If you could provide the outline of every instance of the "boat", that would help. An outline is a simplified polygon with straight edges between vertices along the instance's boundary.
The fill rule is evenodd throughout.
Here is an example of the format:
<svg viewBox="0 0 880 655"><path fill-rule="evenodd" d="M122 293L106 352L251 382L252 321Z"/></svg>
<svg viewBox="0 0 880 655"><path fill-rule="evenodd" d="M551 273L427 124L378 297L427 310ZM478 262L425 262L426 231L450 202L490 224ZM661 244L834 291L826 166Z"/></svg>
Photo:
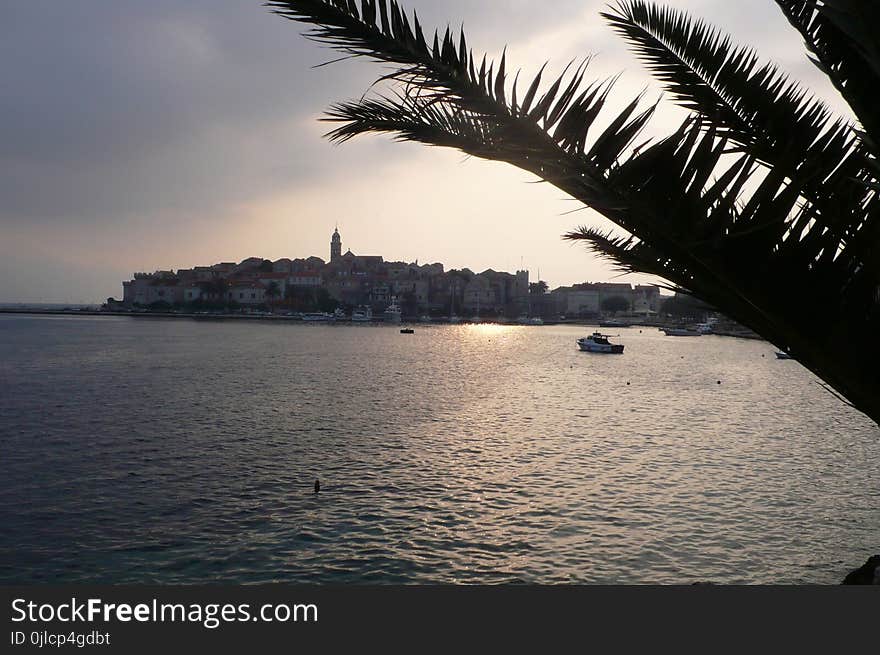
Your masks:
<svg viewBox="0 0 880 655"><path fill-rule="evenodd" d="M345 320L347 317L344 310L341 308L337 308L334 313L334 317L338 320Z"/></svg>
<svg viewBox="0 0 880 655"><path fill-rule="evenodd" d="M544 321L539 317L534 317L522 316L517 319L517 323L520 325L539 326L544 325Z"/></svg>
<svg viewBox="0 0 880 655"><path fill-rule="evenodd" d="M696 329L688 328L661 328L664 333L668 336L679 337L692 337L703 336L702 332Z"/></svg>
<svg viewBox="0 0 880 655"><path fill-rule="evenodd" d="M577 344L581 351L587 352L613 354L622 354L624 351L624 346L619 344L612 344L609 340L609 335L605 335L599 332L595 332L591 336L582 338L577 340Z"/></svg>
<svg viewBox="0 0 880 655"><path fill-rule="evenodd" d="M395 303L393 303L387 307L383 315L385 322L393 323L398 324L401 322L402 313L400 307Z"/></svg>
<svg viewBox="0 0 880 655"><path fill-rule="evenodd" d="M405 329L401 329L400 332L402 334L413 334L415 333L414 329L408 328L403 328Z"/></svg>
<svg viewBox="0 0 880 655"><path fill-rule="evenodd" d="M428 315L424 315L420 317L419 321L422 323L431 323L433 319L429 316Z"/></svg>
<svg viewBox="0 0 880 655"><path fill-rule="evenodd" d="M372 311L370 307L359 307L353 311L351 318L352 322L371 322L373 317L372 316Z"/></svg>
<svg viewBox="0 0 880 655"><path fill-rule="evenodd" d="M302 313L302 320L308 322L332 322L336 320L335 315L327 313Z"/></svg>
<svg viewBox="0 0 880 655"><path fill-rule="evenodd" d="M612 320L601 321L599 324L599 328L627 328L631 327L631 323L612 319Z"/></svg>
<svg viewBox="0 0 880 655"><path fill-rule="evenodd" d="M790 360L794 359L791 355L782 351L778 351L775 353L778 360Z"/></svg>

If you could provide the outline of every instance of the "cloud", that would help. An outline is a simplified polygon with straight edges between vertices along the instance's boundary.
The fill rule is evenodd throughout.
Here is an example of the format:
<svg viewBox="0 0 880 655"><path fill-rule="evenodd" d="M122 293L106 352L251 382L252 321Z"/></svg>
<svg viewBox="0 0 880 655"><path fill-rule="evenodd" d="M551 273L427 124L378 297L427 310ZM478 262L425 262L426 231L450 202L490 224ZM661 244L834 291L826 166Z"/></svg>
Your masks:
<svg viewBox="0 0 880 655"><path fill-rule="evenodd" d="M475 161L459 166L460 155L397 145L386 138L368 138L337 148L321 138L326 126L316 121L331 102L359 96L382 70L374 64L349 62L314 69L338 55L300 37L303 27L272 15L259 3L236 0L58 1L10 2L0 26L0 167L1 274L12 280L13 261L18 281L5 299L49 296L60 269L69 285L55 299L67 300L78 279L84 295L99 299L118 292L118 278L98 285L93 270L116 276L131 269L177 267L254 254L323 254L326 226L338 220L351 224L350 234L370 249L392 257L408 255L396 235L415 224L424 240L414 244L412 257L502 269L523 255L537 263L554 284L610 274L607 267L568 245L562 252L558 235L591 215L559 216L571 208L555 190L521 184L524 175ZM624 71L614 101L620 105L645 88L653 101L661 90L598 15L606 0L558 0L542 4L527 0L417 0L405 4L417 10L425 27L465 26L474 51L497 55L508 45L511 65L533 74L548 58L556 72L568 61L595 52L591 75L599 79ZM805 59L799 39L770 0L668 0L668 4L694 11L758 48L839 104L839 98ZM660 135L676 124L682 114L666 105L651 130ZM464 235L461 212L482 196L472 235ZM23 261L53 261L53 273L19 274ZM421 207L413 189L421 189L429 201Z"/></svg>

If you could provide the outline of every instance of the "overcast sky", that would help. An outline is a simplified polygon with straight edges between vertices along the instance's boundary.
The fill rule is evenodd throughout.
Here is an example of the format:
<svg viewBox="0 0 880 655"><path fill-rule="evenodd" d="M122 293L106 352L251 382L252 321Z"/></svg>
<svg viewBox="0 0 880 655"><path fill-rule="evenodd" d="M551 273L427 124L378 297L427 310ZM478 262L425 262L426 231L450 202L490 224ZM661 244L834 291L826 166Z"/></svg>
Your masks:
<svg viewBox="0 0 880 655"><path fill-rule="evenodd" d="M252 0L76 0L30 0L5 4L0 31L0 302L97 302L122 293L121 284L133 271L183 268L251 257L328 257L330 235L338 222L345 248L394 260L444 263L449 268L513 270L521 263L554 286L613 277L612 269L581 246L564 243L559 236L579 224L603 222L593 212L566 213L578 206L564 194L511 167L466 158L455 152L394 143L387 137L366 137L335 147L322 138L321 112L333 102L359 96L382 69L367 62L345 62L314 69L335 54L299 36L302 26L280 19ZM464 24L474 50L497 53L508 44L510 65L532 73L548 58L556 71L569 60L594 52L594 78L625 72L615 95L621 104L648 85L651 99L661 93L622 42L599 16L604 0L410 0L426 27ZM707 18L779 63L835 105L838 98L806 60L800 40L771 0L669 0L665 3ZM671 106L660 113L650 129L659 134L672 128L681 114Z"/></svg>

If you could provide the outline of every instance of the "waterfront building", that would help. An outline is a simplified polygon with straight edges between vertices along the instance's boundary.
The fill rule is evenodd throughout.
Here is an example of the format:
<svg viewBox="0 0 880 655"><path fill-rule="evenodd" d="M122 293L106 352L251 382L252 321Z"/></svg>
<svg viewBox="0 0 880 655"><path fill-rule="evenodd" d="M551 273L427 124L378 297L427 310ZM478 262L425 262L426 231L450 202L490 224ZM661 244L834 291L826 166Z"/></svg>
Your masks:
<svg viewBox="0 0 880 655"><path fill-rule="evenodd" d="M294 273L287 278L288 285L293 287L310 288L318 288L323 286L323 280L320 273L313 271L302 271L300 272Z"/></svg>
<svg viewBox="0 0 880 655"><path fill-rule="evenodd" d="M655 285L640 285L633 288L631 284L617 283L585 283L555 289L552 293L555 299L556 310L559 314L574 318L586 318L597 317L603 313L603 304L610 298L621 298L627 302L633 314L649 315L657 313L660 308L661 296L659 287Z"/></svg>
<svg viewBox="0 0 880 655"><path fill-rule="evenodd" d="M230 284L227 294L227 300L241 305L252 306L262 305L266 303L266 287L259 282L253 281L237 281Z"/></svg>

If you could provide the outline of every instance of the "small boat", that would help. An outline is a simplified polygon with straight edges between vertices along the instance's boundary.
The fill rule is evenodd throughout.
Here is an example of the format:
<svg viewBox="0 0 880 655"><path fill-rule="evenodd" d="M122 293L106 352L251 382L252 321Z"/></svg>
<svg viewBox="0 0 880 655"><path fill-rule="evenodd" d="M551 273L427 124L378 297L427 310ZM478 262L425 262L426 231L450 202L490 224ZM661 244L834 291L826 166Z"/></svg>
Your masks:
<svg viewBox="0 0 880 655"><path fill-rule="evenodd" d="M520 316L517 320L517 324L521 325L536 326L540 326L544 325L544 321L539 317Z"/></svg>
<svg viewBox="0 0 880 655"><path fill-rule="evenodd" d="M662 330L667 336L680 337L693 337L702 336L704 333L696 329L686 328L662 328Z"/></svg>
<svg viewBox="0 0 880 655"><path fill-rule="evenodd" d="M622 354L625 346L617 344L611 344L609 340L609 335L605 335L595 331L591 336L576 340L581 351L587 352L613 354Z"/></svg>
<svg viewBox="0 0 880 655"><path fill-rule="evenodd" d="M631 323L612 319L613 320L602 321L598 324L600 328L627 328L631 327Z"/></svg>
<svg viewBox="0 0 880 655"><path fill-rule="evenodd" d="M384 318L385 322L398 324L401 322L402 314L400 307L395 303L393 303L387 307L384 313Z"/></svg>
<svg viewBox="0 0 880 655"><path fill-rule="evenodd" d="M794 359L791 355L782 351L778 351L775 353L778 360L790 360Z"/></svg>
<svg viewBox="0 0 880 655"><path fill-rule="evenodd" d="M460 324L462 319L458 316L453 314L449 316L448 321L451 324Z"/></svg>
<svg viewBox="0 0 880 655"><path fill-rule="evenodd" d="M404 328L406 329L401 329L400 332L402 334L413 334L415 333L414 329L408 328Z"/></svg>
<svg viewBox="0 0 880 655"><path fill-rule="evenodd" d="M336 320L336 318L333 314L323 313L303 313L302 316L302 320L308 322L332 322Z"/></svg>
<svg viewBox="0 0 880 655"><path fill-rule="evenodd" d="M424 315L420 317L419 321L422 323L431 323L433 320L430 316L426 315Z"/></svg>
<svg viewBox="0 0 880 655"><path fill-rule="evenodd" d="M372 322L372 311L370 307L359 307L353 311L351 318L352 322Z"/></svg>
<svg viewBox="0 0 880 655"><path fill-rule="evenodd" d="M345 320L347 317L344 310L341 308L337 308L334 313L334 317L338 320Z"/></svg>

